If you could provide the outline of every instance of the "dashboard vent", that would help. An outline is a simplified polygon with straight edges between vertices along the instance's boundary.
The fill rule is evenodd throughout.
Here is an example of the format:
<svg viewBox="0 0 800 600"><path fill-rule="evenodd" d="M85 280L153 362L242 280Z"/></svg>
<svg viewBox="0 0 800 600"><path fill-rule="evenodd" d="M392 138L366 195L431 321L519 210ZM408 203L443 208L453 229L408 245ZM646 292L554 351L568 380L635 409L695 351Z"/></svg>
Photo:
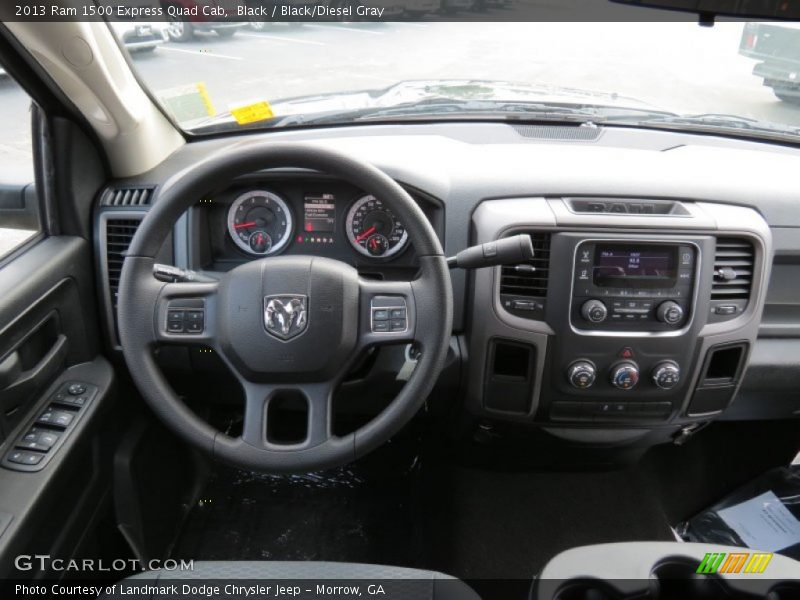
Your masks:
<svg viewBox="0 0 800 600"><path fill-rule="evenodd" d="M530 138L551 141L565 141L570 142L579 141L596 141L600 136L602 131L599 127L584 126L534 125L528 124L521 124L512 126L520 136Z"/></svg>
<svg viewBox="0 0 800 600"><path fill-rule="evenodd" d="M714 263L714 271L711 296L711 300L745 300L749 299L752 284L754 264L754 249L751 242L741 238L721 237L717 239Z"/></svg>
<svg viewBox="0 0 800 600"><path fill-rule="evenodd" d="M118 287L124 259L131 242L141 222L139 219L108 219L106 226L106 258L110 300L115 314L116 314Z"/></svg>
<svg viewBox="0 0 800 600"><path fill-rule="evenodd" d="M114 207L122 207L149 206L153 195L154 187L123 187L119 188L110 188L104 194L101 201L101 206Z"/></svg>
<svg viewBox="0 0 800 600"><path fill-rule="evenodd" d="M550 234L541 232L529 232L534 250L534 258L524 263L503 266L501 272L500 291L501 295L544 299L546 297L549 271L550 247Z"/></svg>

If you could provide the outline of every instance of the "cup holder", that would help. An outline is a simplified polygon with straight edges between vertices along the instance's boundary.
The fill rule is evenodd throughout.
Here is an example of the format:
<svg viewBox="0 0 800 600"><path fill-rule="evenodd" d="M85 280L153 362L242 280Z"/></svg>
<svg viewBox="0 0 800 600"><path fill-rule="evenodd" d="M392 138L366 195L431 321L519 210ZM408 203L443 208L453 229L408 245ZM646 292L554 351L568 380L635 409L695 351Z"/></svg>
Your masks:
<svg viewBox="0 0 800 600"><path fill-rule="evenodd" d="M768 600L791 600L800 598L800 582L782 582L774 586L770 591L766 598Z"/></svg>
<svg viewBox="0 0 800 600"><path fill-rule="evenodd" d="M651 572L649 579L618 581L584 578L565 581L552 596L553 600L745 600L787 600L791 598L800 598L799 589L792 584L779 584L766 596L753 594L734 588L721 576L714 574L697 574L699 561L688 557L675 556L666 558L658 562Z"/></svg>
<svg viewBox="0 0 800 600"><path fill-rule="evenodd" d="M625 597L615 590L607 583L601 580L593 579L576 579L565 582L559 589L552 600L623 600Z"/></svg>
<svg viewBox="0 0 800 600"><path fill-rule="evenodd" d="M752 600L751 594L743 595L730 589L722 578L716 575L697 574L699 562L693 559L680 557L670 557L660 562L652 571L650 581L650 599L655 600L714 600L720 598L735 600L747 598Z"/></svg>

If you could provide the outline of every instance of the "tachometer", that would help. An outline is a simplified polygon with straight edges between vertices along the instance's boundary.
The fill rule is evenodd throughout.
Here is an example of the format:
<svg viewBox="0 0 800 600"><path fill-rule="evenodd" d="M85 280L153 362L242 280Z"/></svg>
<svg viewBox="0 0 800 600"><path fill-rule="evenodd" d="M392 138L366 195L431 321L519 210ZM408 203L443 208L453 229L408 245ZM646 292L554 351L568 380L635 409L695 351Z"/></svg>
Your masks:
<svg viewBox="0 0 800 600"><path fill-rule="evenodd" d="M234 201L229 210L227 222L229 234L236 245L247 253L264 256L276 253L288 243L293 229L293 220L292 213L283 199L272 192L261 190L254 190L241 195Z"/></svg>
<svg viewBox="0 0 800 600"><path fill-rule="evenodd" d="M392 212L382 201L370 195L358 199L349 210L346 222L346 228L348 239L353 247L359 252L365 256L382 258L394 256L406 246L408 239L408 234L403 225Z"/></svg>

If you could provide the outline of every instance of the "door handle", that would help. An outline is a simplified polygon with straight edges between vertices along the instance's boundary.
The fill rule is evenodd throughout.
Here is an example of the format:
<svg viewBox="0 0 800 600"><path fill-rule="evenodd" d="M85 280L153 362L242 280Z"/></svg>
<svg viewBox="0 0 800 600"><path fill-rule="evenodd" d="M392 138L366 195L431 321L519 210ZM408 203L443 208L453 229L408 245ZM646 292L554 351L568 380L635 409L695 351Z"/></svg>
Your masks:
<svg viewBox="0 0 800 600"><path fill-rule="evenodd" d="M32 367L26 370L21 370L18 352L15 351L0 364L0 402L6 415L15 412L19 406L27 400L32 400L35 393L56 376L64 362L67 352L67 339L64 334L60 334L45 355Z"/></svg>
<svg viewBox="0 0 800 600"><path fill-rule="evenodd" d="M8 355L0 364L0 390L7 388L18 379L22 371L21 361L20 359L19 352L15 350L15 351Z"/></svg>

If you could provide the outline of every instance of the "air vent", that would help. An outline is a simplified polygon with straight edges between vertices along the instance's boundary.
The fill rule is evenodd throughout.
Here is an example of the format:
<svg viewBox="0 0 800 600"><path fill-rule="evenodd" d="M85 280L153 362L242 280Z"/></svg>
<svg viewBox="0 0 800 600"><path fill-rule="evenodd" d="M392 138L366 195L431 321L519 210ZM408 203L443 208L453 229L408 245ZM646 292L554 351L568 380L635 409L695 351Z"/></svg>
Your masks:
<svg viewBox="0 0 800 600"><path fill-rule="evenodd" d="M110 299L114 313L116 314L118 288L122 268L125 256L135 233L141 222L139 219L109 219L106 223L106 259Z"/></svg>
<svg viewBox="0 0 800 600"><path fill-rule="evenodd" d="M543 319L548 280L550 251L550 234L541 232L529 232L534 250L534 258L524 263L503 266L501 270L500 290L501 302L505 308L514 314L527 318L536 319Z"/></svg>
<svg viewBox="0 0 800 600"><path fill-rule="evenodd" d="M101 201L101 206L114 207L124 207L147 206L151 203L154 187L123 187L119 188L110 188L105 192Z"/></svg>
<svg viewBox="0 0 800 600"><path fill-rule="evenodd" d="M719 301L748 300L751 292L754 264L754 249L752 243L745 239L738 238L721 237L717 239L714 263L714 271L711 296L712 301Z"/></svg>

